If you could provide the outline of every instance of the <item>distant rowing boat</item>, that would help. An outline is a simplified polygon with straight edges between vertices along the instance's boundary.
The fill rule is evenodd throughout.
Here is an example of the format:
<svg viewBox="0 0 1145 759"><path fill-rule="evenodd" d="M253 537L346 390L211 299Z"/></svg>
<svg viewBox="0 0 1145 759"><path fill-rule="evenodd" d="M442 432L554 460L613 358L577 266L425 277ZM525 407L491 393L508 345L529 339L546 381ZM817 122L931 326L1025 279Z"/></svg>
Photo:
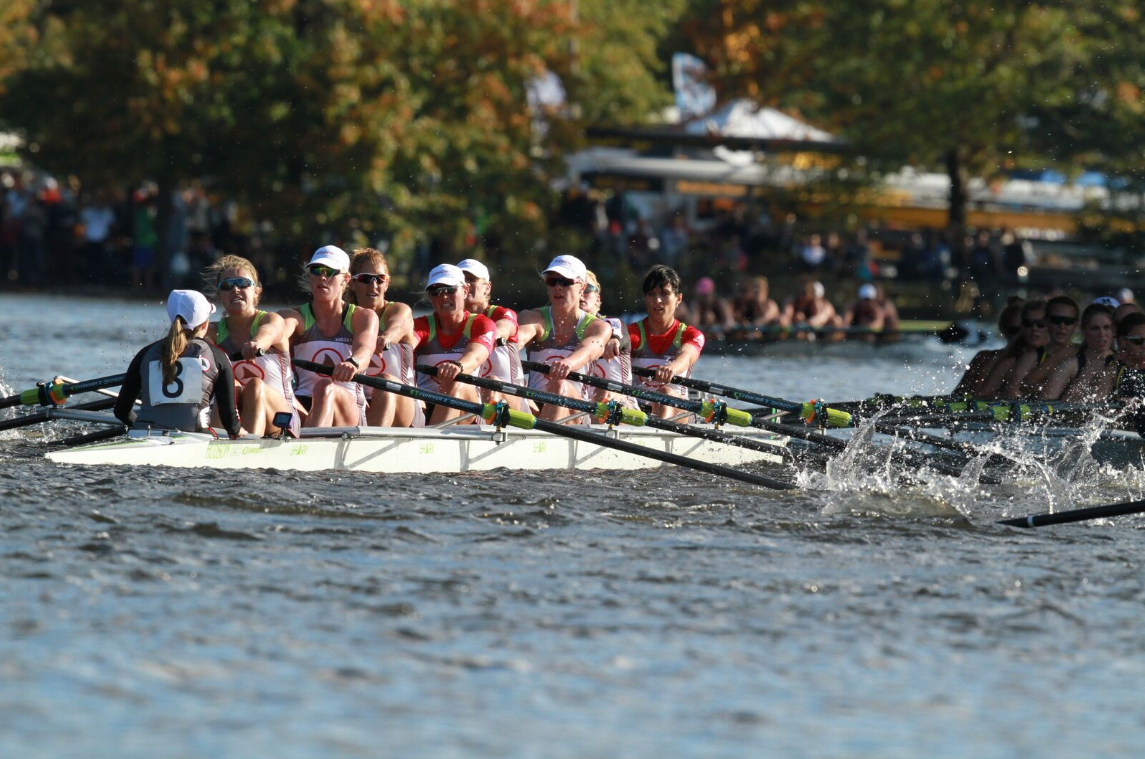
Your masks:
<svg viewBox="0 0 1145 759"><path fill-rule="evenodd" d="M658 467L660 463L645 457L532 430L468 425L442 428L401 429L364 427L303 429L300 439L243 438L238 440L216 439L210 434L137 430L117 439L76 448L49 452L46 458L61 464L177 467L231 469L276 469L306 471L339 470L398 474L459 473L497 469L528 470L560 470L579 469L628 470ZM620 427L607 433L613 437L649 448L685 456L703 462L732 466L757 462L780 463L787 438L756 430L740 432L775 448L775 453L740 448L646 428Z"/></svg>

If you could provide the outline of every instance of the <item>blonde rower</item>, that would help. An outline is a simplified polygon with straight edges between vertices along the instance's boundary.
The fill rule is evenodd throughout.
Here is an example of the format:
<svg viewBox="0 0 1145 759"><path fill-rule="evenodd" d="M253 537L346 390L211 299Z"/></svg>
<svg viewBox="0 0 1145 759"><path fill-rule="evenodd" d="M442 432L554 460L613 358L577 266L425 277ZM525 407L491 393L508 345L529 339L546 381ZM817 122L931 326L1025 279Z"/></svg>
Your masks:
<svg viewBox="0 0 1145 759"><path fill-rule="evenodd" d="M530 387L565 396L582 397L581 383L568 381L570 372L580 372L601 356L613 330L607 323L584 311L580 306L587 282L587 270L583 262L571 255L560 255L552 260L542 275L548 291L549 305L522 312L520 316L519 337L521 344L527 346L531 360L550 364L549 374L530 372ZM570 410L550 404L541 408L540 417L547 420L558 420L570 415Z"/></svg>
<svg viewBox="0 0 1145 759"><path fill-rule="evenodd" d="M300 307L279 312L284 320L284 337L289 341L294 357L333 367L330 377L299 369L296 396L308 413L304 423L306 427L357 426L365 424L366 401L362 386L352 381L353 377L367 366L376 347L378 332L378 317L372 310L345 303L344 295L350 280L348 255L335 245L319 247L306 266L311 300Z"/></svg>
<svg viewBox="0 0 1145 759"><path fill-rule="evenodd" d="M1114 335L1112 310L1102 304L1092 304L1083 311L1081 321L1083 342L1074 359L1063 363L1053 372L1041 394L1042 400L1061 400L1069 402L1093 402L1106 399L1113 390L1119 368L1114 357L1113 343Z"/></svg>
<svg viewBox="0 0 1145 759"><path fill-rule="evenodd" d="M586 369L585 373L619 383L631 385L633 381L631 369L631 341L627 328L619 318L601 316L602 292L596 275L591 271L587 271L585 292L581 299L581 308L586 312L606 321L612 330L601 357L592 363L590 369ZM621 394L614 395L603 389L585 387L585 394L588 399L596 401L604 401L612 398L631 407L637 406L633 396Z"/></svg>
<svg viewBox="0 0 1145 759"><path fill-rule="evenodd" d="M368 365L362 373L409 385L416 384L413 366L413 316L409 305L387 300L390 278L387 261L381 252L372 248L362 248L355 251L350 264L351 282L347 297L350 303L374 311L379 318L379 333L375 349ZM395 427L424 427L424 408L421 402L409 397L363 387L368 402L366 414L367 423L372 426Z"/></svg>
<svg viewBox="0 0 1145 759"><path fill-rule="evenodd" d="M254 266L249 260L238 256L227 255L220 258L204 271L205 280L216 289L218 299L224 310L223 319L209 326L206 338L221 348L228 356L241 353L242 358L233 364L234 379L239 388L238 401L243 428L253 435L276 434L282 431L272 423L276 413L291 413L290 432L296 435L300 424L300 417L294 401L293 378L288 343L283 337L284 321L280 315L257 309L263 291Z"/></svg>

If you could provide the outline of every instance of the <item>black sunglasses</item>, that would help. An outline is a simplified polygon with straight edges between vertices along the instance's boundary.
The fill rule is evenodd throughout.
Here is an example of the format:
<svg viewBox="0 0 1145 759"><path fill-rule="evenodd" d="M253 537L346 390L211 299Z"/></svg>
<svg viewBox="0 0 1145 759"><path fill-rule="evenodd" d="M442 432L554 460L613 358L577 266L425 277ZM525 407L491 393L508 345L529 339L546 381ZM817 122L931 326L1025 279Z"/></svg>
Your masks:
<svg viewBox="0 0 1145 759"><path fill-rule="evenodd" d="M1057 316L1051 315L1046 318L1052 324L1062 326L1071 326L1077 322L1077 317Z"/></svg>
<svg viewBox="0 0 1145 759"><path fill-rule="evenodd" d="M1145 336L1133 336L1127 335L1119 338L1119 340L1124 340L1135 345L1145 345Z"/></svg>
<svg viewBox="0 0 1145 759"><path fill-rule="evenodd" d="M252 279L243 277L222 279L218 284L219 291L229 291L237 288L242 289L252 287L256 284Z"/></svg>
<svg viewBox="0 0 1145 759"><path fill-rule="evenodd" d="M454 286L445 286L441 287L438 287L427 290L428 295L431 297L443 295L452 295L456 292L458 288Z"/></svg>
<svg viewBox="0 0 1145 759"><path fill-rule="evenodd" d="M575 284L575 280L559 277L549 277L544 280L548 288L557 287L559 286L567 288L571 287Z"/></svg>
<svg viewBox="0 0 1145 759"><path fill-rule="evenodd" d="M1047 324L1046 319L1040 319L1034 320L1024 319L1022 323L1025 328L1038 329L1046 328Z"/></svg>
<svg viewBox="0 0 1145 759"><path fill-rule="evenodd" d="M357 282L368 285L381 284L388 281L388 275L384 274L364 273L359 273L352 276L352 279Z"/></svg>
<svg viewBox="0 0 1145 759"><path fill-rule="evenodd" d="M321 265L313 265L308 267L308 270L311 275L319 277L331 278L340 273L340 270Z"/></svg>

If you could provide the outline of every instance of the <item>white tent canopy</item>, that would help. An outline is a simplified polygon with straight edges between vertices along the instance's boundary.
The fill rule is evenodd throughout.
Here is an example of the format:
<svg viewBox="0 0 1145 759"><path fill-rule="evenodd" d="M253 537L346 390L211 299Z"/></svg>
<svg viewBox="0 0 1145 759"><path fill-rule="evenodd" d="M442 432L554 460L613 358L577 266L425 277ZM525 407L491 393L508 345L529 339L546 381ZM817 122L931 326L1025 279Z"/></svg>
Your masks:
<svg viewBox="0 0 1145 759"><path fill-rule="evenodd" d="M691 134L707 134L746 138L821 141L830 141L834 139L832 135L809 125L773 108L761 108L753 101L746 99L737 99L724 105L706 117L691 121L684 125L684 132Z"/></svg>

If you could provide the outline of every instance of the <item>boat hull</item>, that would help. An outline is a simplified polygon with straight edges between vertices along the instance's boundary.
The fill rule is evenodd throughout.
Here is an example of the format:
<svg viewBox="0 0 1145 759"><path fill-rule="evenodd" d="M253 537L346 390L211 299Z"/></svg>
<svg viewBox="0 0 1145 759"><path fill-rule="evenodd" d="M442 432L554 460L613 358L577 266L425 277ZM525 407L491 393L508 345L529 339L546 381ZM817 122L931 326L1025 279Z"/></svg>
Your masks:
<svg viewBox="0 0 1145 759"><path fill-rule="evenodd" d="M384 473L457 473L498 469L535 470L601 469L608 470L633 470L663 466L660 462L630 453L534 431L461 426L441 429L338 428L306 431L299 439L246 438L232 441L198 433L133 431L129 436L113 441L47 453L47 458L59 464L145 466L232 469L275 469L305 471L339 470ZM775 448L775 452L751 450L649 429L632 428L609 433L624 441L710 463L732 466L756 462L781 463L785 438L752 430L745 435Z"/></svg>

